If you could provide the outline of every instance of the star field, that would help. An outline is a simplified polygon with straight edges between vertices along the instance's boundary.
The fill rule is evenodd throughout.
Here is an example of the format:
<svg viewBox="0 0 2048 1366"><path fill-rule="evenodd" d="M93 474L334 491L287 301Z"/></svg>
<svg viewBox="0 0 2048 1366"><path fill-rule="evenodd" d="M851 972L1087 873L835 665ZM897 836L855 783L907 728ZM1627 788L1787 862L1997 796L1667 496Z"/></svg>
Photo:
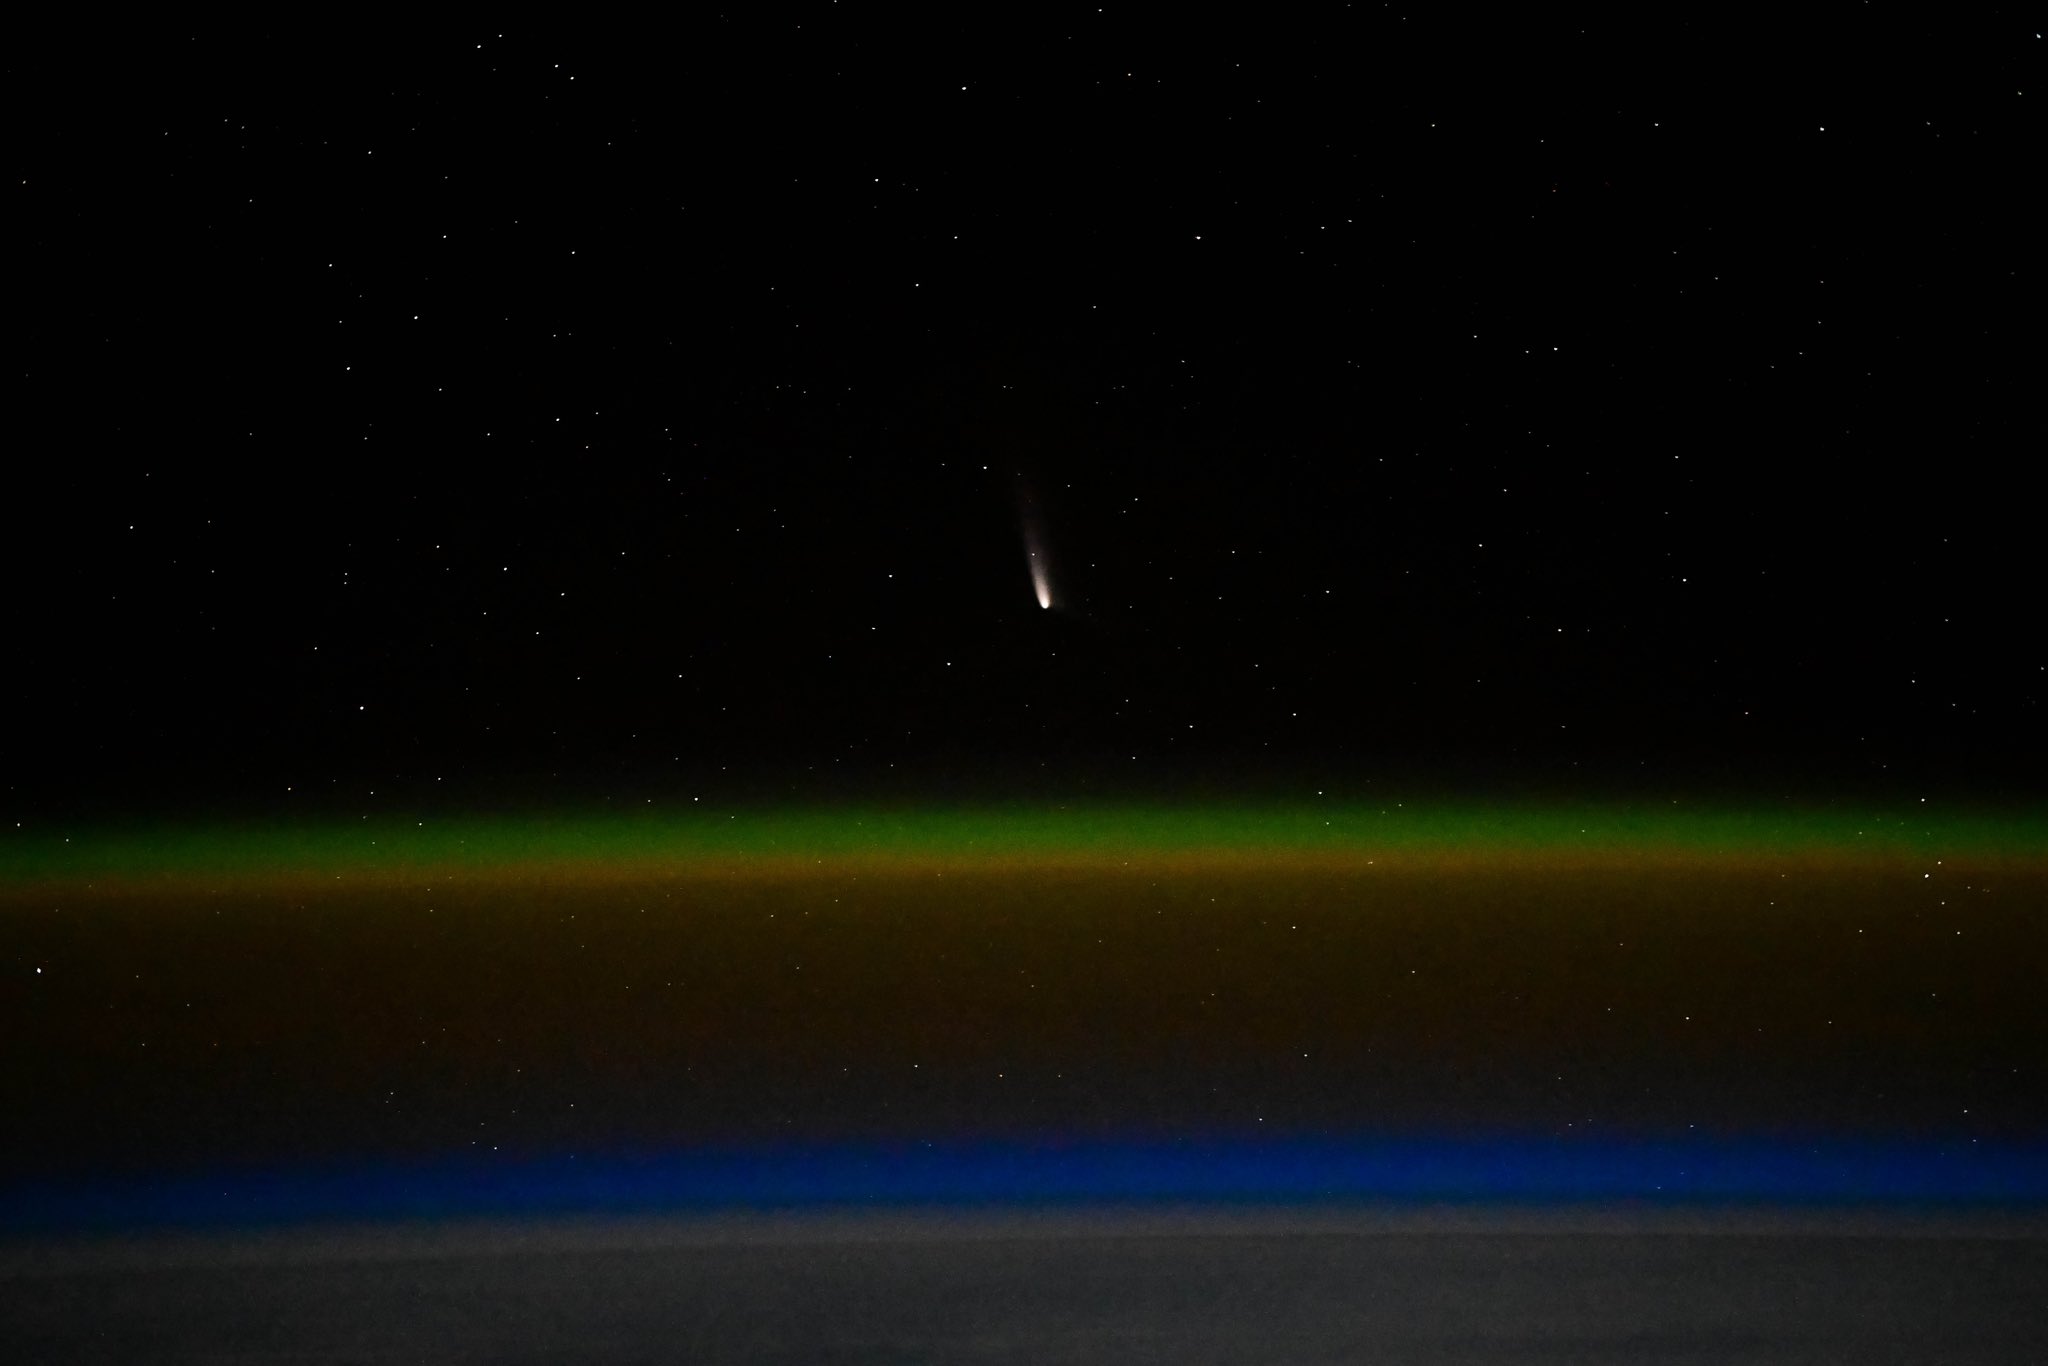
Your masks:
<svg viewBox="0 0 2048 1366"><path fill-rule="evenodd" d="M2018 620L2037 575L2009 472L2039 438L2025 334L2040 288L2022 208L2040 38L1995 18L1924 35L1868 11L1761 46L1736 22L1623 31L1582 19L1469 35L1393 9L1332 11L1302 36L1246 35L1084 7L995 32L823 8L766 22L708 15L638 44L578 33L428 31L398 43L193 29L127 34L93 53L95 100L61 102L85 49L51 44L14 194L35 275L24 306L25 516L6 553L21 598L16 706L47 723L9 742L16 818L144 794L164 771L241 809L321 791L350 802L452 782L647 802L736 769L787 792L839 775L981 771L1159 784L1197 774L1365 775L1387 765L1549 781L2009 785L2032 771L2048 662ZM1031 484L1061 603L1036 613L1012 490ZM1906 89L1877 74L1925 41L1946 55Z"/></svg>

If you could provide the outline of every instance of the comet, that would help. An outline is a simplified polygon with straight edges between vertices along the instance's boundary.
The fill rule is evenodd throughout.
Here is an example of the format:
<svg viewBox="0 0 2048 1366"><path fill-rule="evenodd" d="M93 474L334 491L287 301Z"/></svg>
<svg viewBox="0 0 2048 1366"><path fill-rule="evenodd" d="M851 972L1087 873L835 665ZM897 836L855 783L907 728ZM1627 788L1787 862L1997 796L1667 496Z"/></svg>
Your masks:
<svg viewBox="0 0 2048 1366"><path fill-rule="evenodd" d="M1041 609L1050 609L1053 604L1049 577L1044 555L1034 528L1027 523L1025 534L1030 573L1036 598Z"/></svg>
<svg viewBox="0 0 2048 1366"><path fill-rule="evenodd" d="M1019 518L1028 567L1035 596L1041 609L1051 610L1053 601L1049 550L1042 519L1029 488L1020 481L1018 487Z"/></svg>

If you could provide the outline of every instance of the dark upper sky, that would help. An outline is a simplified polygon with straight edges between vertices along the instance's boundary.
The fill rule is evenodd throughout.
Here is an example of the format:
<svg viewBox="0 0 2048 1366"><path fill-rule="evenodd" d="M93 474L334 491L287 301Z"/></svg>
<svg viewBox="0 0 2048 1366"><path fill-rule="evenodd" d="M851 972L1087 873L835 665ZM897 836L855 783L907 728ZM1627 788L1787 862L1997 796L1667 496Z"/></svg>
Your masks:
<svg viewBox="0 0 2048 1366"><path fill-rule="evenodd" d="M2038 215L2043 39L2011 9L1953 18L1846 6L1799 32L1700 12L1615 24L1606 10L1513 22L1372 8L1190 24L1151 9L1029 7L963 28L838 4L637 27L66 30L13 45L16 394L8 486L7 815L222 806L261 813L328 798L638 799L716 783L776 795L867 785L1237 786L1375 777L1737 787L1925 784L1968 794L2038 793L2048 655L2030 615L2041 592ZM1048 565L1054 610L1036 605L1025 529Z"/></svg>

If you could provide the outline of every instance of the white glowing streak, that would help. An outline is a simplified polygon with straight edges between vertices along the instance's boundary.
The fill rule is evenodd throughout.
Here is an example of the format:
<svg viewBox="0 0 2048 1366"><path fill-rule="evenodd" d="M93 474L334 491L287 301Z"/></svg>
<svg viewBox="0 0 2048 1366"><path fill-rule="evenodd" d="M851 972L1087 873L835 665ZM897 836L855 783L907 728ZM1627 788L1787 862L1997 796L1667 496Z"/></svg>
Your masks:
<svg viewBox="0 0 2048 1366"><path fill-rule="evenodd" d="M1052 607L1052 597L1049 573L1046 565L1040 530L1031 516L1026 515L1023 527L1030 573L1037 601L1042 610Z"/></svg>

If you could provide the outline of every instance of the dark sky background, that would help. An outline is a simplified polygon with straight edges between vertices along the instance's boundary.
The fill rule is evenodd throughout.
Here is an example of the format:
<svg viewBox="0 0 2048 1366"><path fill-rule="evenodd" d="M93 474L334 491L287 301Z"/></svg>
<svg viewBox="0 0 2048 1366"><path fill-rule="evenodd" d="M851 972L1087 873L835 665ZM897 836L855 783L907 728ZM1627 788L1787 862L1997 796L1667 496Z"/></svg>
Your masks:
<svg viewBox="0 0 2048 1366"><path fill-rule="evenodd" d="M1042 5L970 21L833 4L622 26L253 29L202 26L30 33L12 47L15 386L4 536L8 717L0 773L10 820L219 807L258 814L382 802L657 801L712 785L783 799L855 790L1235 790L1399 776L1467 787L1910 790L2039 796L2048 659L2041 634L2039 120L2044 42L2013 8L1826 7L1806 32L1693 9L1618 24L1603 11L1524 19L1335 6L1269 21ZM1037 607L1021 533L1027 505L1044 525L1056 605Z"/></svg>

